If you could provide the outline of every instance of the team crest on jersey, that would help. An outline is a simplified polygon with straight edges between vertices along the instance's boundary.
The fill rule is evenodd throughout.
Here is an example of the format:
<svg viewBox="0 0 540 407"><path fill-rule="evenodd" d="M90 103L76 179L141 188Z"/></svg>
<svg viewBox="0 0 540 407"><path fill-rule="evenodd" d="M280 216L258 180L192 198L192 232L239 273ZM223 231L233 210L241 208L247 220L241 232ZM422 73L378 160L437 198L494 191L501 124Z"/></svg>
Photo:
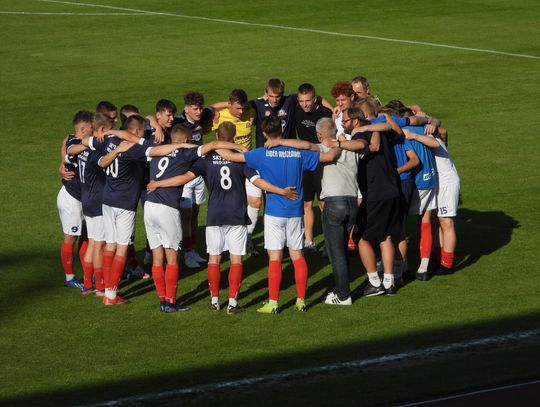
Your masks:
<svg viewBox="0 0 540 407"><path fill-rule="evenodd" d="M287 112L283 109L280 109L278 113L278 117L283 117L287 116Z"/></svg>
<svg viewBox="0 0 540 407"><path fill-rule="evenodd" d="M265 117L267 117L271 115L271 110L267 109L265 111Z"/></svg>
<svg viewBox="0 0 540 407"><path fill-rule="evenodd" d="M250 122L246 122L246 128L248 128L252 127L252 123Z"/></svg>

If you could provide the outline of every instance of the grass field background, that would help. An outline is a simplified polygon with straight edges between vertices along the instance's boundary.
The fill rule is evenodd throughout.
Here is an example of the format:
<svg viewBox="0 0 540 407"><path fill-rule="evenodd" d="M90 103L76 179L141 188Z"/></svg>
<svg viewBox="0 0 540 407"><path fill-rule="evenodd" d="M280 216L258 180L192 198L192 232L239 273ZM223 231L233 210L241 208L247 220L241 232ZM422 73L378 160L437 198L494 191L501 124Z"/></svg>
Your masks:
<svg viewBox="0 0 540 407"><path fill-rule="evenodd" d="M166 15L59 15L7 14L3 12L88 13L128 13L123 10L49 2L0 0L0 126L2 144L0 155L2 198L0 202L0 403L79 404L197 384L214 382L403 351L438 344L540 327L540 281L536 270L540 260L538 141L540 85L540 5L535 1L350 2L346 1L182 2L91 0L97 4L173 14L248 22L261 25L245 25ZM149 281L134 282L123 290L134 301L130 306L106 308L97 301L63 287L59 248L62 235L55 204L60 182L57 174L60 141L70 132L71 117L78 109L92 110L99 100L135 104L145 113L151 113L158 98L170 98L181 108L183 94L189 90L201 90L209 103L225 99L232 87L243 87L251 98L262 94L266 78L284 78L289 93L306 80L314 84L319 94L332 101L329 90L334 81L361 74L370 78L372 91L384 101L396 98L419 104L449 129L451 151L462 181L462 204L458 222L458 274L407 285L397 296L356 300L352 307L333 308L322 304L324 294L332 284L331 267L317 254L307 256L310 273L307 314L297 314L292 306L295 294L291 265L285 266L280 316L259 315L254 311L266 294L266 259L246 260L241 301L248 311L239 317L208 313L205 272L180 271L179 295L193 307L189 313L168 316L159 312L153 286ZM436 364L413 373L399 365L368 378L354 380L365 404L378 404L539 376L540 370L526 359L540 353L536 346L518 354L493 354L481 364L486 369L467 369L467 360ZM532 58L274 28L267 24L425 42L527 55ZM337 380L280 389L281 396L303 390L317 401L353 384ZM224 403L251 403L256 393L222 399ZM354 258L353 289L361 285L363 270ZM265 391L259 402L264 405L278 395ZM136 248L143 248L144 237L140 220ZM385 381L391 381L393 390L383 392Z"/></svg>

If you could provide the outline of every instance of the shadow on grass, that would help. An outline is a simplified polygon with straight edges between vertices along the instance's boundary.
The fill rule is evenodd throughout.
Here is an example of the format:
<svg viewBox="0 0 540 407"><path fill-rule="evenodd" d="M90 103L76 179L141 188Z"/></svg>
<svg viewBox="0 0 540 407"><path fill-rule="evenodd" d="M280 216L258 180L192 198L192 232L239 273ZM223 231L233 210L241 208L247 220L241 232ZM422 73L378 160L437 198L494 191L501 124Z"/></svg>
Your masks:
<svg viewBox="0 0 540 407"><path fill-rule="evenodd" d="M305 351L299 349L277 355L269 352L269 356L241 362L208 366L195 369L182 369L162 374L150 374L137 378L124 379L117 377L106 383L94 383L83 386L73 387L68 390L37 393L21 397L1 400L2 405L17 406L66 405L85 404L166 391L168 390L251 377L281 372L287 370L320 366L328 364L405 352L433 346L540 328L540 312L526 314L475 323L423 331L381 339L374 341L359 340L345 345L331 346ZM311 378L304 376L297 381L289 377L282 387L279 381L274 380L272 386L277 391L294 392L295 383L300 385ZM342 374L352 373L345 371L339 371L327 376L319 377L321 387L315 390L321 393L313 396L324 401L325 393L324 380L338 378ZM377 369L391 375L395 374L395 369L408 366L408 361L390 363ZM173 400L162 399L156 405L176 405L181 402L190 402L190 395ZM419 396L429 391L423 383L419 383ZM211 392L197 396L211 400L215 397ZM470 351L474 354L477 350L472 349L464 354L460 351L455 351L461 356L465 358ZM343 389L342 397L347 398L351 389ZM485 372L485 384L491 380L489 372ZM147 405L143 401L121 405ZM489 349L498 350L500 345L494 344ZM361 392L362 382L359 382L357 392ZM494 362L498 359L495 353Z"/></svg>

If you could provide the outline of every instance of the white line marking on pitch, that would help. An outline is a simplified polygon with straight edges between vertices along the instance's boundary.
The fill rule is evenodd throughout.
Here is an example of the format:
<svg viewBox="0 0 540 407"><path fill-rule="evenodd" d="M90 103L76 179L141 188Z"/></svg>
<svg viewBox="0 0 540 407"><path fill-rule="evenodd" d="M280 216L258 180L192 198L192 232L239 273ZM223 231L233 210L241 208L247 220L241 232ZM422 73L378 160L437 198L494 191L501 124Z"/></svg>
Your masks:
<svg viewBox="0 0 540 407"><path fill-rule="evenodd" d="M456 351L482 347L531 338L540 335L540 329L521 332L443 345L406 352L365 359L356 360L309 368L297 369L271 374L241 379L174 389L162 392L123 398L90 405L88 406L97 407L114 406L179 396L197 394L225 389L231 389L266 382L288 379L297 379L303 377L309 377L315 374L324 374L338 370L354 368L361 368L410 359L424 359L428 356L435 356Z"/></svg>
<svg viewBox="0 0 540 407"><path fill-rule="evenodd" d="M270 24L253 23L249 22L221 19L198 16L194 16L171 13L159 12L105 5L55 0L36 0L42 2L66 4L93 7L99 7L126 11L142 13L150 15L175 17L216 22L222 23L279 29L313 33L336 36L354 38L359 38L373 40L419 45L459 50L517 57L533 59L540 59L540 56L512 53L486 49L456 46L420 41L407 40L357 34L352 34L313 29Z"/></svg>
<svg viewBox="0 0 540 407"><path fill-rule="evenodd" d="M444 397L412 403L401 405L398 407L411 407L434 403L438 402L464 398L476 395L516 388L522 387L535 384L540 384L540 380L534 381L512 385L500 386L471 392L458 394L458 395Z"/></svg>
<svg viewBox="0 0 540 407"><path fill-rule="evenodd" d="M0 14L19 15L34 15L57 16L147 16L146 13L88 13L63 12L35 12L13 11L0 11Z"/></svg>

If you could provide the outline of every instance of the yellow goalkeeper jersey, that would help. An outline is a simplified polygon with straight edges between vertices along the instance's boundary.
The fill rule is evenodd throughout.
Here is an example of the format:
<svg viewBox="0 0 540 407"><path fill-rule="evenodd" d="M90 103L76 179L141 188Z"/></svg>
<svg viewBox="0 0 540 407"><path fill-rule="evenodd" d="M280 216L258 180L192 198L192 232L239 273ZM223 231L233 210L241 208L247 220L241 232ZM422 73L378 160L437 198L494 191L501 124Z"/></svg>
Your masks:
<svg viewBox="0 0 540 407"><path fill-rule="evenodd" d="M226 107L225 109L219 110L219 119L218 123L213 123L212 131L216 131L219 125L224 122L232 122L236 127L236 135L234 141L236 144L241 145L251 150L252 148L252 131L253 125L256 119L256 113L254 109L250 108L244 112L240 119L232 115Z"/></svg>

